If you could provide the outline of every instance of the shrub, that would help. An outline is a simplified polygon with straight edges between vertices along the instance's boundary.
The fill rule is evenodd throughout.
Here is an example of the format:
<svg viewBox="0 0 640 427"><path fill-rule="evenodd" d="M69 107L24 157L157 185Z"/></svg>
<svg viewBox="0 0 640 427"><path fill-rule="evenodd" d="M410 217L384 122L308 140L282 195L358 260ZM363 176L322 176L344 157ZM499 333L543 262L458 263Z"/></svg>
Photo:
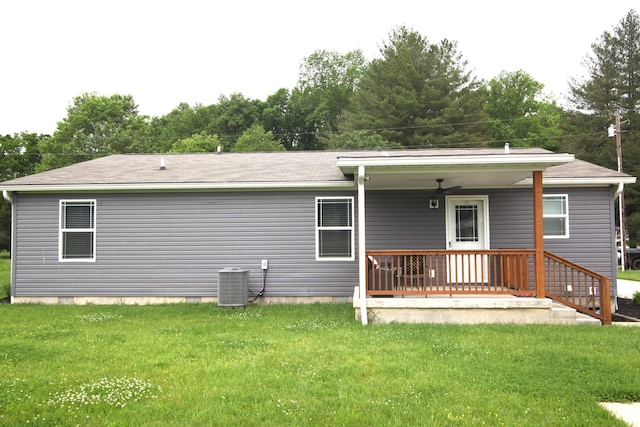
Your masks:
<svg viewBox="0 0 640 427"><path fill-rule="evenodd" d="M640 305L640 291L636 291L633 296L633 300L635 304Z"/></svg>

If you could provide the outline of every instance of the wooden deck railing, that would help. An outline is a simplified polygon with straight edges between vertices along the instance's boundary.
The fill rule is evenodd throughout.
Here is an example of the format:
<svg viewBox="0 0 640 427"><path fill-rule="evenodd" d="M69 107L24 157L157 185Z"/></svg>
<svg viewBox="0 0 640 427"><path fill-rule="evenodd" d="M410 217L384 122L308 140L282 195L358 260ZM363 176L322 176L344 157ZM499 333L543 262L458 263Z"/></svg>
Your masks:
<svg viewBox="0 0 640 427"><path fill-rule="evenodd" d="M448 250L367 250L368 264L368 295L388 295L469 294L497 294L530 295L534 292L533 288L532 267L534 250L499 250L458 251Z"/></svg>
<svg viewBox="0 0 640 427"><path fill-rule="evenodd" d="M449 295L500 295L535 296L535 287L533 274L535 251L526 249L500 249L496 250L463 251L449 250L370 250L366 252L368 260L367 279L367 296ZM609 304L600 304L599 295L609 295L610 279L549 253L545 251L545 296L551 298L601 320L603 324L611 324L611 308Z"/></svg>
<svg viewBox="0 0 640 427"><path fill-rule="evenodd" d="M573 308L581 312L601 320L602 324L607 325L611 324L612 316L611 312L610 279L569 261L545 251L545 292L546 296Z"/></svg>

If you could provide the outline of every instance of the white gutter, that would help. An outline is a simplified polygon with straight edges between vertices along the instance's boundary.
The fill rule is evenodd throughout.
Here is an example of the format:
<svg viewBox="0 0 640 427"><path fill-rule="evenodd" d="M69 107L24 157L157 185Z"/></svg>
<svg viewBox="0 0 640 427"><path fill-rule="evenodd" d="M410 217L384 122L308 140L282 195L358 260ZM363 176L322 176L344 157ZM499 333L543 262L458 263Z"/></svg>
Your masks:
<svg viewBox="0 0 640 427"><path fill-rule="evenodd" d="M358 184L358 237L359 267L358 267L360 306L360 312L362 324L367 326L368 322L368 317L366 304L367 276L366 236L365 223L365 167L361 165L358 168L357 182Z"/></svg>
<svg viewBox="0 0 640 427"><path fill-rule="evenodd" d="M399 166L403 167L412 166L431 166L476 165L485 167L489 165L526 165L530 167L534 165L539 165L545 168L551 165L555 165L568 163L574 160L574 155L563 153L543 154L513 154L479 155L435 156L412 156L390 157L368 157L352 158L344 157L338 158L337 163L338 167L355 167L359 166L372 167L378 167Z"/></svg>
<svg viewBox="0 0 640 427"><path fill-rule="evenodd" d="M45 192L86 191L202 191L215 190L222 191L227 190L231 191L238 190L268 190L291 189L355 189L355 184L351 181L311 181L309 182L241 182L235 183L231 182L213 183L206 182L188 183L128 183L124 184L114 183L91 183L69 184L20 184L3 187L3 191L20 192Z"/></svg>
<svg viewBox="0 0 640 427"><path fill-rule="evenodd" d="M3 199L10 203L12 206L13 204L13 199L11 195L7 190L3 190L2 192L3 196Z"/></svg>
<svg viewBox="0 0 640 427"><path fill-rule="evenodd" d="M548 186L552 185L561 186L595 186L593 185L602 186L632 184L636 182L636 178L632 176L626 177L621 177L593 177L581 178L543 177L543 185ZM533 181L532 178L526 178L516 183L512 184L514 186L532 186Z"/></svg>

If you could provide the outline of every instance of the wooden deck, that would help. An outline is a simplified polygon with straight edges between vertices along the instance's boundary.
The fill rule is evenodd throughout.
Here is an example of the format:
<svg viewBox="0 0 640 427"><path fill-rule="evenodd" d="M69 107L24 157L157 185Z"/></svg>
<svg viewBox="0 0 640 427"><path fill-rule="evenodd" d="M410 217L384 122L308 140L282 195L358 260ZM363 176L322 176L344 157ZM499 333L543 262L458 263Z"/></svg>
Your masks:
<svg viewBox="0 0 640 427"><path fill-rule="evenodd" d="M367 275L367 297L391 297L445 296L454 297L476 296L495 297L500 296L535 297L541 294L536 288L534 267L535 251L518 249L498 249L473 251L431 250L370 250L366 252L368 262ZM610 283L608 278L545 251L544 256L545 265L543 298L550 298L599 320L604 324L611 324ZM601 304L600 295L605 295L605 303Z"/></svg>

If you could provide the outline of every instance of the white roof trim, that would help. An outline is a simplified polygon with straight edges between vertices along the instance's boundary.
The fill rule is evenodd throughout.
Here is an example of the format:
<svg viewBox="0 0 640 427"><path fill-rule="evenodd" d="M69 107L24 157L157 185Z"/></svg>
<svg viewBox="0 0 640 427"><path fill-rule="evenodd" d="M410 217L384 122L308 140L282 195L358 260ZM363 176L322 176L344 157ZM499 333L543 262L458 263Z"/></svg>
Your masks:
<svg viewBox="0 0 640 427"><path fill-rule="evenodd" d="M116 184L71 184L49 185L43 184L25 185L3 186L0 190L11 192L55 192L78 191L193 191L203 191L212 190L216 191L229 190L276 190L280 189L293 190L316 189L343 189L348 190L356 188L355 182L351 181L338 182L326 181L317 182L309 181L307 182L257 182L227 183L138 183Z"/></svg>
<svg viewBox="0 0 640 427"><path fill-rule="evenodd" d="M577 178L565 178L559 177L545 178L543 174L543 185L572 186L587 186L600 185L602 186L624 184L632 184L636 182L636 177L632 176L624 177L599 177ZM511 185L515 186L532 186L533 182L532 178L527 178Z"/></svg>
<svg viewBox="0 0 640 427"><path fill-rule="evenodd" d="M532 168L539 167L543 169L549 166L568 163L574 160L574 155L563 153L540 153L536 154L505 154L483 155L461 155L429 156L369 157L339 157L337 161L338 168L346 168L362 166L369 167L380 167L399 166L403 167L412 166L443 166L462 165L473 166L524 165L530 165Z"/></svg>

